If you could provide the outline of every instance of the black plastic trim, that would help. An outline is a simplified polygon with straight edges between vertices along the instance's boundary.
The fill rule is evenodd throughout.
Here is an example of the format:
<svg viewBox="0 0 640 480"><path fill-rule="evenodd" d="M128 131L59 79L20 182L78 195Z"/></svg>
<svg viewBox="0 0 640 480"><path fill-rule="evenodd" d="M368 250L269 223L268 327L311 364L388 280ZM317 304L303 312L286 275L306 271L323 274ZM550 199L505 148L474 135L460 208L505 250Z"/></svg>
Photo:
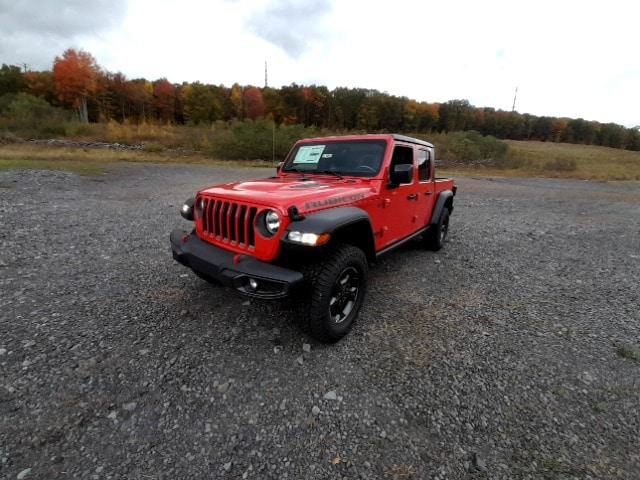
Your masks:
<svg viewBox="0 0 640 480"><path fill-rule="evenodd" d="M332 233L340 228L359 221L366 221L370 227L371 223L368 213L361 209L356 207L340 207L321 211L316 213L308 214L301 220L291 222L286 231L299 231L307 233L323 234L324 233Z"/></svg>
<svg viewBox="0 0 640 480"><path fill-rule="evenodd" d="M170 235L173 258L178 262L201 274L213 278L226 286L231 287L248 296L269 299L281 298L288 296L294 286L302 282L303 278L302 273L258 260L250 256L239 254L240 261L234 263L235 253L227 251L199 239L195 233L188 234L181 230L173 230ZM245 282L249 277L268 282L270 287L282 286L280 290L265 292L249 292L244 288Z"/></svg>
<svg viewBox="0 0 640 480"><path fill-rule="evenodd" d="M392 134L392 136L395 140L404 142L409 143L417 144L418 145L425 146L433 148L435 146L434 145L430 143L416 138L398 134Z"/></svg>
<svg viewBox="0 0 640 480"><path fill-rule="evenodd" d="M337 242L346 240L340 237L340 231L358 225L365 229L369 236L355 239L346 239L347 243L356 240L353 244L363 249L369 260L375 260L375 243L371 221L367 212L357 207L339 207L305 215L302 220L294 221L290 223L281 240L281 244L284 250L292 252L309 252L320 253L337 238ZM305 233L314 233L318 235L329 233L332 237L327 246L307 246L287 240L289 231L299 231Z"/></svg>
<svg viewBox="0 0 640 480"><path fill-rule="evenodd" d="M445 190L439 193L436 204L432 213L430 224L433 225L437 225L445 205L449 199L453 199L454 193L450 190ZM453 205L451 205L451 210L453 210Z"/></svg>
<svg viewBox="0 0 640 480"><path fill-rule="evenodd" d="M386 247L382 250L376 253L376 259L411 240L427 231L431 226L427 226L394 243L391 245Z"/></svg>

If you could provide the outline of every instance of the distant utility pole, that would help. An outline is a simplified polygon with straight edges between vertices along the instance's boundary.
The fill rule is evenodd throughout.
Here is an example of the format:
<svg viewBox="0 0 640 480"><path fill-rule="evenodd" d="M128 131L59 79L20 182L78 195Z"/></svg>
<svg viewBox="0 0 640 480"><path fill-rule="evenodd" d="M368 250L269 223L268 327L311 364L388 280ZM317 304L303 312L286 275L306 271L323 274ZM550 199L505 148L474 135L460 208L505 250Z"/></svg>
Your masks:
<svg viewBox="0 0 640 480"><path fill-rule="evenodd" d="M265 59L265 76L264 87L267 88L268 86L268 75L267 66L267 62Z"/></svg>
<svg viewBox="0 0 640 480"><path fill-rule="evenodd" d="M24 73L27 73L29 66L27 63L24 63L22 64Z"/></svg>
<svg viewBox="0 0 640 480"><path fill-rule="evenodd" d="M516 87L514 95L513 103L512 108L512 112L515 112L516 100L518 91L518 87Z"/></svg>

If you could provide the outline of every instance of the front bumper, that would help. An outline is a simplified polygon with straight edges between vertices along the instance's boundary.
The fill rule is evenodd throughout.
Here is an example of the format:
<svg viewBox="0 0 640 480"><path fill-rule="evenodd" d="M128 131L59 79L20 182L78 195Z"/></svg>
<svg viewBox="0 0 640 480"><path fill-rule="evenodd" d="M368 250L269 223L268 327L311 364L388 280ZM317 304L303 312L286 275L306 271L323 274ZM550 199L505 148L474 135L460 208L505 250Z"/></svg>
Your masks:
<svg viewBox="0 0 640 480"><path fill-rule="evenodd" d="M302 282L303 278L302 273L260 261L248 255L238 255L200 240L195 233L187 233L181 230L173 230L170 235L171 245L174 259L198 273L216 280L224 285L235 289L248 296L269 299L286 297L294 287ZM254 289L250 283L252 278L258 286Z"/></svg>

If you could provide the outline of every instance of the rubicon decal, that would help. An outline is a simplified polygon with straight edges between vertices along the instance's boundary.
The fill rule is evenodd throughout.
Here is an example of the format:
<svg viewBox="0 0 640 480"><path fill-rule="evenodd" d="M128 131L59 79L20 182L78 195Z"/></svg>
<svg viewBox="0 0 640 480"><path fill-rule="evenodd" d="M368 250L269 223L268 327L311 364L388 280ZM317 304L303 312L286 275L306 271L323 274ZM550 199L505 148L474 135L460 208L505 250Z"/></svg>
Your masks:
<svg viewBox="0 0 640 480"><path fill-rule="evenodd" d="M331 198L326 199L317 201L310 201L305 204L305 208L308 209L318 208L328 206L333 206L339 204L359 201L364 199L365 197L364 193L356 194Z"/></svg>

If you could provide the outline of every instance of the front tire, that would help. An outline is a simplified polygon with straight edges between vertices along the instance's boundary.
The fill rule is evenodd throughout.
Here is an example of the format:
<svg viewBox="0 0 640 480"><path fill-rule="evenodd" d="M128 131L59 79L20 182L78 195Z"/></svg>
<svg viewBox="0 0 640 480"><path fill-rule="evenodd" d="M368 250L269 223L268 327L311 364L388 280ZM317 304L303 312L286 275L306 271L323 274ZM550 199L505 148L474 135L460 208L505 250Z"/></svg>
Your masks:
<svg viewBox="0 0 640 480"><path fill-rule="evenodd" d="M366 278L368 267L366 256L362 250L351 245L343 244L337 246L305 271L306 298L302 299L304 307L303 311L304 319L312 336L323 343L332 343L338 341L349 332L358 314L366 293Z"/></svg>

